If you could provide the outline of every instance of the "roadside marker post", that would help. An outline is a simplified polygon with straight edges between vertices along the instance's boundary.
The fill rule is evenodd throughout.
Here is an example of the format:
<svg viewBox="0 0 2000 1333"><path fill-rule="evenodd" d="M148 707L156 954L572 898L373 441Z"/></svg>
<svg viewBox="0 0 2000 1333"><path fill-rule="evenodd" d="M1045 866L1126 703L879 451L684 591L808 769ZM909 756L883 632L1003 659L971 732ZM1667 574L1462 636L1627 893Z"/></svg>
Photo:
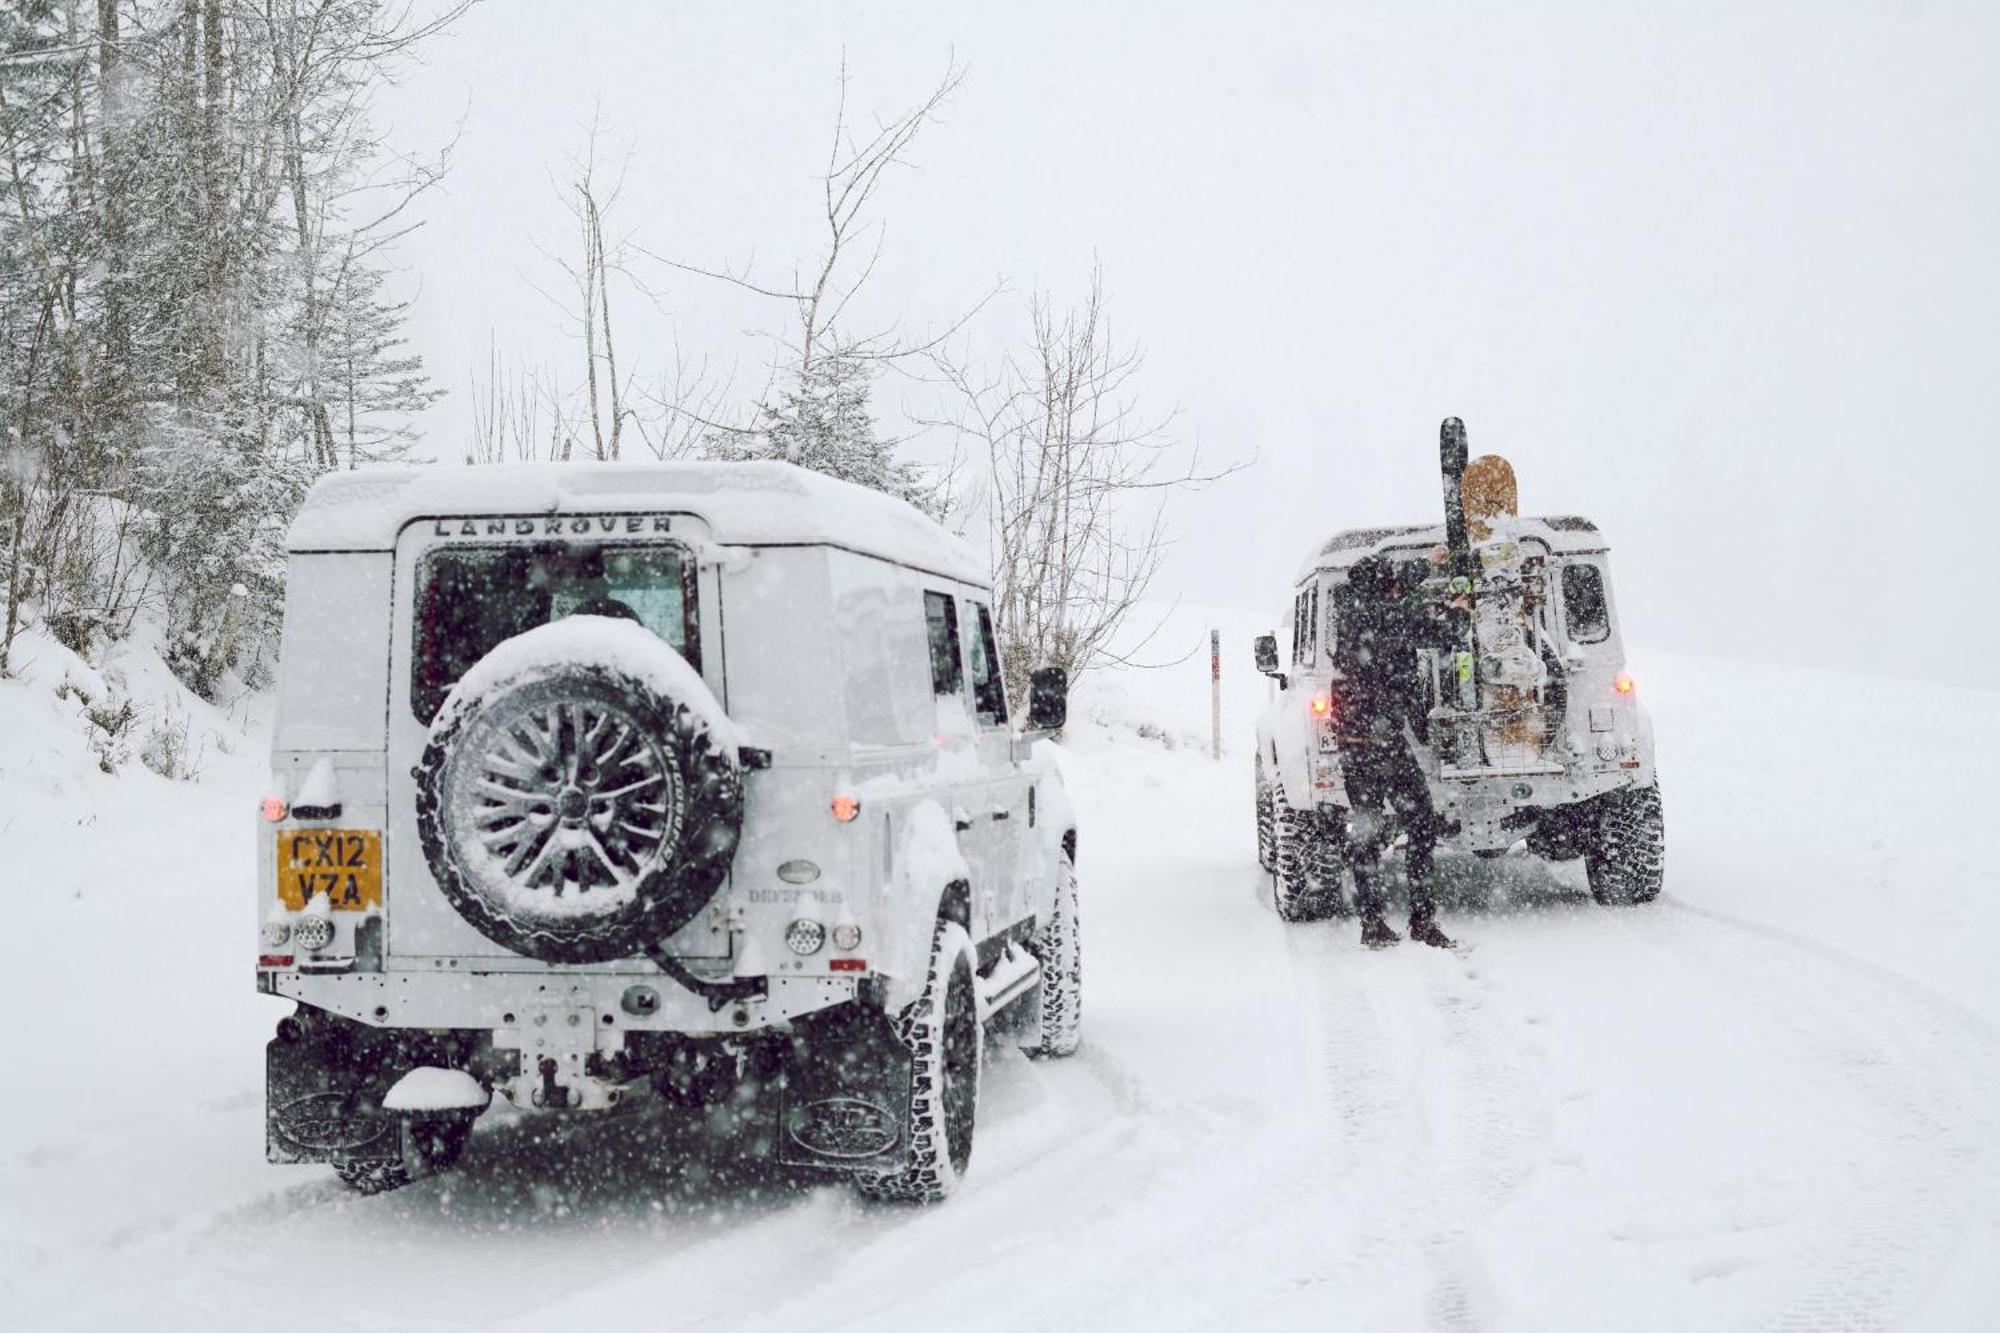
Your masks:
<svg viewBox="0 0 2000 1333"><path fill-rule="evenodd" d="M1212 758L1219 763L1221 756L1221 663L1219 630L1211 628L1211 708Z"/></svg>

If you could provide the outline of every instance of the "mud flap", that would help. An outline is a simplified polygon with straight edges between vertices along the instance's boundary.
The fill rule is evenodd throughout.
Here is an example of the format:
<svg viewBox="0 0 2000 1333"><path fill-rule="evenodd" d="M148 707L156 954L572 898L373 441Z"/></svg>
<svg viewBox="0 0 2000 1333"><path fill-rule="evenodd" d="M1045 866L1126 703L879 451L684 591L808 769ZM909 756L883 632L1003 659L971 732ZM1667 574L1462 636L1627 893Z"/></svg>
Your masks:
<svg viewBox="0 0 2000 1333"><path fill-rule="evenodd" d="M783 1077L780 1110L779 1159L786 1164L850 1171L883 1171L900 1166L908 1155L908 1118L914 1062L910 1051L897 1035L891 1020L877 1006L850 1004L814 1017Z"/></svg>
<svg viewBox="0 0 2000 1333"><path fill-rule="evenodd" d="M304 1010L280 1022L278 1034L267 1044L267 1161L278 1164L342 1162L399 1161L403 1155L400 1119L382 1108L382 1099L401 1071L397 1043L364 1027L340 1022Z"/></svg>

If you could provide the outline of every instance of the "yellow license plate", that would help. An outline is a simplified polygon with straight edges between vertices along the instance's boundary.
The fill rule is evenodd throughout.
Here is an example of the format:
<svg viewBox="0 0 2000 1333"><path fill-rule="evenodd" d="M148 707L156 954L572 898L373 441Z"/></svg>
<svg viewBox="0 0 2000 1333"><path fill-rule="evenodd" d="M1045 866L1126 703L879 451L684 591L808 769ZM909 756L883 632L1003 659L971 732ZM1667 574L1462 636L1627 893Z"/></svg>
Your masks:
<svg viewBox="0 0 2000 1333"><path fill-rule="evenodd" d="M365 910L379 906L382 898L382 833L377 830L334 829L330 830L287 829L277 833L278 898L289 910L300 911L316 895L325 892L333 910Z"/></svg>

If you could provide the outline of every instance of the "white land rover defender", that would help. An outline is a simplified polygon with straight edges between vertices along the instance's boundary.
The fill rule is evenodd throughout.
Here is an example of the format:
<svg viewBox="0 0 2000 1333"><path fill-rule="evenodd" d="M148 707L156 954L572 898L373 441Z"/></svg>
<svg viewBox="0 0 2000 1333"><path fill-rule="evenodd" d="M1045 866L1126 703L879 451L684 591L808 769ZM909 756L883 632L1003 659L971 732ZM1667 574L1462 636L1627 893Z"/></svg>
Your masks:
<svg viewBox="0 0 2000 1333"><path fill-rule="evenodd" d="M1443 431L1446 524L1359 529L1337 533L1304 562L1282 627L1290 641L1290 665L1281 664L1275 635L1257 639L1257 668L1277 681L1278 693L1257 720L1255 803L1260 861L1273 877L1275 905L1286 919L1308 919L1347 909L1342 884L1350 809L1340 760L1339 650L1348 571L1365 556L1380 556L1436 606L1454 601L1466 612L1463 650L1427 646L1416 653L1422 736L1410 736L1444 831L1439 845L1497 858L1523 839L1529 852L1551 860L1583 859L1593 897L1607 905L1650 901L1663 887L1664 835L1651 723L1627 671L1608 567L1608 545L1593 522L1574 516L1525 518L1514 515L1512 470L1496 457L1472 462L1497 465L1504 497L1487 523L1476 514L1468 534L1461 478L1469 484L1462 424L1452 417Z"/></svg>
<svg viewBox="0 0 2000 1333"><path fill-rule="evenodd" d="M1061 1055L1076 1048L1081 1000L1074 825L1060 780L1032 733L1062 725L1067 687L1060 670L1039 671L1017 727L996 650L986 573L965 545L901 501L779 463L399 468L329 474L314 487L292 528L270 796L260 837L258 989L298 1001L267 1048L267 1155L272 1162L328 1162L358 1190L388 1189L452 1163L494 1090L524 1109L603 1112L648 1090L690 1109L729 1098L782 1162L844 1171L871 1197L929 1200L948 1194L970 1159L985 1029L1010 1030L1032 1052Z"/></svg>

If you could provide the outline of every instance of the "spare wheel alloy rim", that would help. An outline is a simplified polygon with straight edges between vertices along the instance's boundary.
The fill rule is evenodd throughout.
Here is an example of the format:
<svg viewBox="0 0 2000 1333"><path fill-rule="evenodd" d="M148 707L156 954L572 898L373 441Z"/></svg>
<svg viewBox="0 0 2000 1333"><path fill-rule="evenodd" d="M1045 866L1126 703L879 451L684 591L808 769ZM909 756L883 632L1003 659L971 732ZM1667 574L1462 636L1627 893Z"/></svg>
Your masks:
<svg viewBox="0 0 2000 1333"><path fill-rule="evenodd" d="M628 710L608 701L530 686L496 700L477 717L465 735L453 771L454 835L476 878L520 905L555 912L630 899L643 875L675 847L682 804L678 769L656 735Z"/></svg>

